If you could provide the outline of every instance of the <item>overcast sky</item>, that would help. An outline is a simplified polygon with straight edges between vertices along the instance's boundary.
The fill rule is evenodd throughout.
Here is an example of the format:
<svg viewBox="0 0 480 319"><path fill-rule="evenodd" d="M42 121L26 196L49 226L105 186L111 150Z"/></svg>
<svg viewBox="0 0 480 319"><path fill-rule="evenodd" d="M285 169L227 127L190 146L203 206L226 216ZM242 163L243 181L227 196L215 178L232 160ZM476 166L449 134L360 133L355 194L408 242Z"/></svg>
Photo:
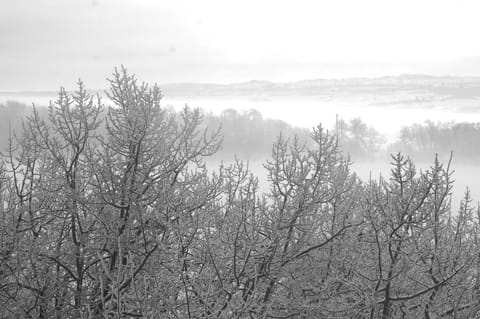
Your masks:
<svg viewBox="0 0 480 319"><path fill-rule="evenodd" d="M102 88L106 86L105 80L116 66L123 64L143 79L153 82L232 82L253 80L290 81L317 78L390 75L406 73L424 73L436 75L480 75L480 42L478 38L480 0L322 0L310 1L222 0L214 1L150 0L0 0L0 91L31 90L56 90L60 85L73 86L77 78L82 77L90 88Z"/></svg>

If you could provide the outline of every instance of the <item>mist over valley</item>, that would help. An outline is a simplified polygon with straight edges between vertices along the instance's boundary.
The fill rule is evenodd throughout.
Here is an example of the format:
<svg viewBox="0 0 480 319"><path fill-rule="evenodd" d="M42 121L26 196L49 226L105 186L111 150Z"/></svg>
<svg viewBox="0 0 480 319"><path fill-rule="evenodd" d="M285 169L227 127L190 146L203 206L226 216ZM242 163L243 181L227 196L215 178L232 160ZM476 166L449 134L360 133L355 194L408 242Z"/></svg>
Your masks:
<svg viewBox="0 0 480 319"><path fill-rule="evenodd" d="M339 139L343 151L351 156L353 170L365 181L371 177L388 176L390 172L390 155L399 151L412 158L420 169L427 169L438 153L442 162L447 162L452 151L452 165L455 170L455 185L453 191L453 203L458 206L465 190L469 187L473 197L480 192L480 166L476 164L480 158L480 139L475 138L480 132L480 78L472 77L446 77L418 75L403 75L375 78L329 79L309 80L287 83L260 81L226 84L179 83L162 85L162 107L178 112L186 105L192 108L199 108L206 117L206 125L215 128L221 125L224 136L223 145L218 153L207 160L214 169L222 162L232 163L235 157L249 161L251 170L259 177L263 190L268 191L268 181L263 165L271 155L271 146L280 133L290 139L297 135L304 140L308 140L309 130L319 124L334 133L337 129L337 120L347 125L357 122L359 136L351 136L352 132L345 134L346 140ZM41 110L58 97L55 91L19 91L15 92L0 92L0 101L3 114L0 144L5 148L8 135L8 124L14 131L20 127L21 119L29 113L33 103ZM102 90L91 90L91 94L99 94L107 106L111 103ZM466 141L459 128L466 125L471 127L463 135L478 134ZM413 135L410 141L402 141L409 129Z"/></svg>

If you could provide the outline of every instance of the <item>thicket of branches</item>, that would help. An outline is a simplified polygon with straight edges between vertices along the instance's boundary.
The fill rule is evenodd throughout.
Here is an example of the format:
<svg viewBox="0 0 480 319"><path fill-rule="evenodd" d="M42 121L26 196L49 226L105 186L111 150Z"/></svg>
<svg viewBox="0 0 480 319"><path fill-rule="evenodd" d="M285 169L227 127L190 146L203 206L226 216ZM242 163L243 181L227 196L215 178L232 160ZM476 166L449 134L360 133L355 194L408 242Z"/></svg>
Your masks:
<svg viewBox="0 0 480 319"><path fill-rule="evenodd" d="M241 161L213 172L207 171L203 158L217 152L221 142L220 131L202 130L202 116L199 111L185 108L180 117L162 110L160 88L140 84L123 69L113 74L109 96L115 106L105 107L100 100L87 94L81 81L77 92L70 94L62 89L43 120L36 111L24 122L23 131L12 136L0 166L0 302L1 318L471 318L478 315L480 308L479 209L473 206L468 191L459 209L450 207L450 193L453 181L451 168L434 161L429 171L417 172L412 162L399 154L393 156L390 178L361 182L349 168L349 159L341 154L337 138L319 127L313 130L307 147L296 139L289 141L279 137L273 145L271 158L265 163L271 188L265 193L259 192L257 179Z"/></svg>

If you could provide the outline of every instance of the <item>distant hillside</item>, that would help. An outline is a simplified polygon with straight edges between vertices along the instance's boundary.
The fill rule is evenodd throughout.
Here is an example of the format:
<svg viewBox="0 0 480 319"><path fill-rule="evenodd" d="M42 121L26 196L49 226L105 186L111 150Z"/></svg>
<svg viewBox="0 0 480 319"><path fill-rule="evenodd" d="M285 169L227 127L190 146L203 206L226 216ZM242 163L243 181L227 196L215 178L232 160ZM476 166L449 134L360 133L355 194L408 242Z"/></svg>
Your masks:
<svg viewBox="0 0 480 319"><path fill-rule="evenodd" d="M207 97L224 96L252 97L260 99L268 99L268 97L297 96L320 96L338 93L355 94L377 94L397 92L422 93L427 93L458 98L465 98L480 97L480 77L436 77L424 75L403 75L399 76L389 76L377 78L324 79L306 80L294 82L280 83L265 81L254 81L229 84L191 83L165 84L161 86L165 94L169 96L203 96Z"/></svg>
<svg viewBox="0 0 480 319"><path fill-rule="evenodd" d="M169 83L160 85L165 95L171 97L243 97L261 101L267 100L271 97L294 97L322 96L336 94L372 94L411 93L423 95L428 94L438 95L448 98L473 98L480 97L480 77L464 77L415 75L388 76L373 78L322 79L305 80L293 82L278 83L267 81L255 81L227 84L201 83ZM57 91L55 90L50 92L44 91L0 92L0 97L26 96L55 96ZM103 95L103 90L92 91Z"/></svg>

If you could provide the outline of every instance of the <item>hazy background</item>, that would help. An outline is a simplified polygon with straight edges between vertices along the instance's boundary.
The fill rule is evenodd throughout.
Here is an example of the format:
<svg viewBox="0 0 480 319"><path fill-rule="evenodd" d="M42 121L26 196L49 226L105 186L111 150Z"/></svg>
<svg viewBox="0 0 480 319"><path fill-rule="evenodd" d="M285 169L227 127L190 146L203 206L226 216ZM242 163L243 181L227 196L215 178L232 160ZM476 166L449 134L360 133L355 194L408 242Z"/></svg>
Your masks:
<svg viewBox="0 0 480 319"><path fill-rule="evenodd" d="M145 80L153 82L213 82L222 83L255 80L292 81L315 78L378 76L412 73L425 73L435 75L480 75L480 43L477 36L480 25L478 15L480 4L474 0L407 0L403 1L381 0L290 1L250 0L241 1L209 0L204 1L184 0L167 1L143 0L130 1L126 0L0 0L0 87L6 91L29 90L50 90L60 85L71 86L74 78L81 77L93 88L104 88L104 78L111 73L112 67L123 63Z"/></svg>
<svg viewBox="0 0 480 319"><path fill-rule="evenodd" d="M321 123L330 130L335 129L336 117L347 124L344 144L362 177L388 173L388 153L400 150L405 151L418 161L420 167L426 167L438 151L444 160L453 149L457 184L455 191L458 198L467 185L471 186L474 198L479 198L480 154L466 150L480 150L480 128L474 124L480 122L480 44L477 34L480 26L479 1L433 0L391 1L387 0L283 1L247 1L47 0L0 0L0 102L1 132L5 138L9 127L17 127L29 108L23 105L47 105L61 85L74 90L77 78L82 78L90 90L101 94L108 85L106 80L115 66L125 65L143 81L160 83L165 95L164 106L177 110L186 104L204 109L212 126L223 124L226 136L225 150L213 161L230 158L235 151L252 160L252 169L262 177L261 164L275 135L280 131L306 136L306 129ZM224 112L229 109L237 110L237 114ZM357 118L362 125L352 126ZM257 131L249 132L255 122Z"/></svg>

